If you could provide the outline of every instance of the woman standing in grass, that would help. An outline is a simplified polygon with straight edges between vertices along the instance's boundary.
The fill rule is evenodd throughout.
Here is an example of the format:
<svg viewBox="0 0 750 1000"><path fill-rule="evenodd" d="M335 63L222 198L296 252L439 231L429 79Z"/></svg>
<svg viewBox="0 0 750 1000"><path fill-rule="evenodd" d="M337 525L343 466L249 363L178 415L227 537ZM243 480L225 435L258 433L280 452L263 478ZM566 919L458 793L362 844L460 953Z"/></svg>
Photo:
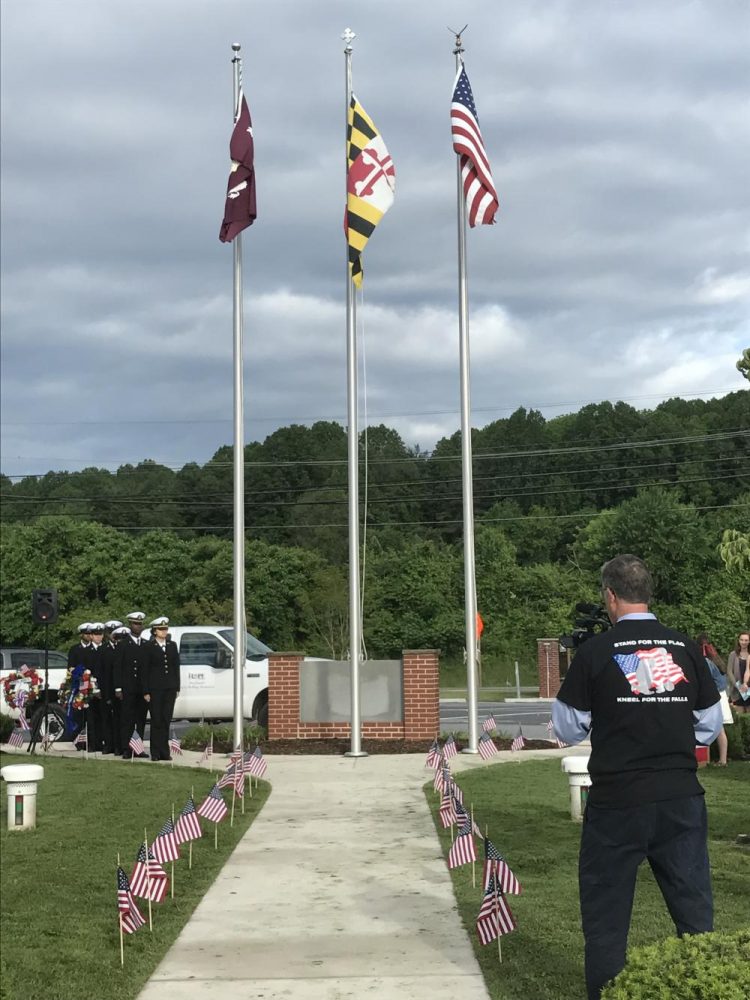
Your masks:
<svg viewBox="0 0 750 1000"><path fill-rule="evenodd" d="M736 710L742 713L750 711L750 698L746 700L743 696L750 688L750 632L745 630L739 634L735 648L729 655L727 666L727 673L730 690L730 698Z"/></svg>
<svg viewBox="0 0 750 1000"><path fill-rule="evenodd" d="M717 743L719 754L718 766L727 766L728 741L725 726L734 722L727 694L727 686L726 667L718 652L705 633L696 636L696 642L700 647L720 696L723 722L723 726L717 737Z"/></svg>

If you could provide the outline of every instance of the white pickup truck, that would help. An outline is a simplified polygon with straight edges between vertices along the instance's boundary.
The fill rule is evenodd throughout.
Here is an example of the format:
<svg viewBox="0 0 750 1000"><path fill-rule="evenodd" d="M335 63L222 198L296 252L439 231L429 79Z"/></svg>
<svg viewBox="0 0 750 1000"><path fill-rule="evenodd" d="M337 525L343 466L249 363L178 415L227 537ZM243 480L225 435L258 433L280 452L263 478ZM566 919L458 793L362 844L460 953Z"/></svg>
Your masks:
<svg viewBox="0 0 750 1000"><path fill-rule="evenodd" d="M174 710L174 719L232 720L234 711L233 630L230 626L170 626L169 635L178 646L181 663L181 688ZM243 716L267 728L268 716L268 646L247 632L244 686ZM44 652L39 650L25 649L2 649L0 663L0 681L11 670L18 670L23 663L33 666L43 675ZM65 677L66 655L57 651L49 651L49 674L50 688L56 702L57 690ZM18 711L11 712L0 695L0 712L17 717ZM59 713L60 723L56 730L65 725L62 710L55 705L53 711ZM150 637L146 628L144 638Z"/></svg>
<svg viewBox="0 0 750 1000"><path fill-rule="evenodd" d="M234 628L219 626L170 626L169 636L178 646L181 665L181 689L175 705L174 719L233 719L234 673L232 667ZM243 716L265 727L268 721L268 646L247 632L244 687Z"/></svg>

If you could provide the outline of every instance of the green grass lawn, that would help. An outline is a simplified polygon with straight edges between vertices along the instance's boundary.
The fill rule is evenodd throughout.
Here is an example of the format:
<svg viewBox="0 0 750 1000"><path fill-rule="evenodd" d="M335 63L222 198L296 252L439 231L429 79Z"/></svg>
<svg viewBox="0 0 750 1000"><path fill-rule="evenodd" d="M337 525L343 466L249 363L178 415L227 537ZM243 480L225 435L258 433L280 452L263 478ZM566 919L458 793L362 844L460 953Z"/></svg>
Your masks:
<svg viewBox="0 0 750 1000"><path fill-rule="evenodd" d="M467 809L473 801L475 819L504 856L521 883L523 895L507 897L519 927L501 939L503 962L499 964L497 945L480 946L474 927L481 900L481 861L476 864L477 889L472 887L471 865L455 869L451 872L461 917L472 939L492 1000L582 1000L585 996L583 981L583 939L580 929L576 869L581 826L570 820L568 783L558 760L501 764L458 776ZM733 762L727 769L702 769L700 779L705 788L709 818L709 846L713 875L716 930L733 931L750 923L750 860L747 850L733 845L737 834L750 832L750 763ZM648 944L675 932L648 865L643 865L639 874L629 946ZM450 832L442 829L437 818L438 798L429 784L427 794L446 856L451 843ZM477 838L477 855L483 860L483 848Z"/></svg>
<svg viewBox="0 0 750 1000"><path fill-rule="evenodd" d="M213 824L201 819L205 837L193 843L193 868L189 871L186 846L175 866L175 898L153 906L153 934L145 927L125 938L125 967L121 970L116 895L116 861L118 852L128 877L146 827L150 842L175 807L176 816L182 810L193 785L197 807L217 777L204 770L151 764L40 758L46 774L39 787L37 830L27 832L7 831L5 786L2 791L0 934L0 999L5 1000L128 1000L136 996L178 934L267 797L270 787L262 781L247 800L245 816L237 805L233 828L228 818L218 825L218 851L214 850ZM27 757L1 755L0 764L28 763ZM138 900L142 913L147 917L147 902Z"/></svg>

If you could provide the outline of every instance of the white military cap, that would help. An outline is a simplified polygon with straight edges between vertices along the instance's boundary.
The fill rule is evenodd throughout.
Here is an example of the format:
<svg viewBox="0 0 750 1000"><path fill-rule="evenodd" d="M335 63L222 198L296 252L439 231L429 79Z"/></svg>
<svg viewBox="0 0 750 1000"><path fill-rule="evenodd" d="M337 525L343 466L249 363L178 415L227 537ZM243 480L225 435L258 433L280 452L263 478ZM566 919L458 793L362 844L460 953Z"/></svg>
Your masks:
<svg viewBox="0 0 750 1000"><path fill-rule="evenodd" d="M125 626L120 626L112 631L112 635L123 636L132 634L130 629Z"/></svg>
<svg viewBox="0 0 750 1000"><path fill-rule="evenodd" d="M106 629L111 631L118 628L122 627L122 622L117 620L110 620L104 623Z"/></svg>
<svg viewBox="0 0 750 1000"><path fill-rule="evenodd" d="M161 616L156 618L150 622L148 627L151 628L169 626L169 618L165 616Z"/></svg>
<svg viewBox="0 0 750 1000"><path fill-rule="evenodd" d="M78 629L79 633L85 633L91 631L92 626L90 622L86 622L79 625Z"/></svg>
<svg viewBox="0 0 750 1000"><path fill-rule="evenodd" d="M135 611L127 615L127 620L132 621L136 621L143 622L145 618L145 613L140 611Z"/></svg>
<svg viewBox="0 0 750 1000"><path fill-rule="evenodd" d="M90 628L92 632L104 632L105 628L104 624L101 622L94 622L96 623L91 623Z"/></svg>

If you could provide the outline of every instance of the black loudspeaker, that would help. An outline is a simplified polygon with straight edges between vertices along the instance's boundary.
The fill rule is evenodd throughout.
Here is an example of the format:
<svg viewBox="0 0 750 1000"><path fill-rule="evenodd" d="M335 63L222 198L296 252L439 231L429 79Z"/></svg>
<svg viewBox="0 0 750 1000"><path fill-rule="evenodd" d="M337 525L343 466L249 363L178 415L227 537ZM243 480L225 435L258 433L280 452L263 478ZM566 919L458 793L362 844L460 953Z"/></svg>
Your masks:
<svg viewBox="0 0 750 1000"><path fill-rule="evenodd" d="M34 624L52 624L56 622L58 617L58 608L57 591L54 589L37 589L32 592L32 617Z"/></svg>

